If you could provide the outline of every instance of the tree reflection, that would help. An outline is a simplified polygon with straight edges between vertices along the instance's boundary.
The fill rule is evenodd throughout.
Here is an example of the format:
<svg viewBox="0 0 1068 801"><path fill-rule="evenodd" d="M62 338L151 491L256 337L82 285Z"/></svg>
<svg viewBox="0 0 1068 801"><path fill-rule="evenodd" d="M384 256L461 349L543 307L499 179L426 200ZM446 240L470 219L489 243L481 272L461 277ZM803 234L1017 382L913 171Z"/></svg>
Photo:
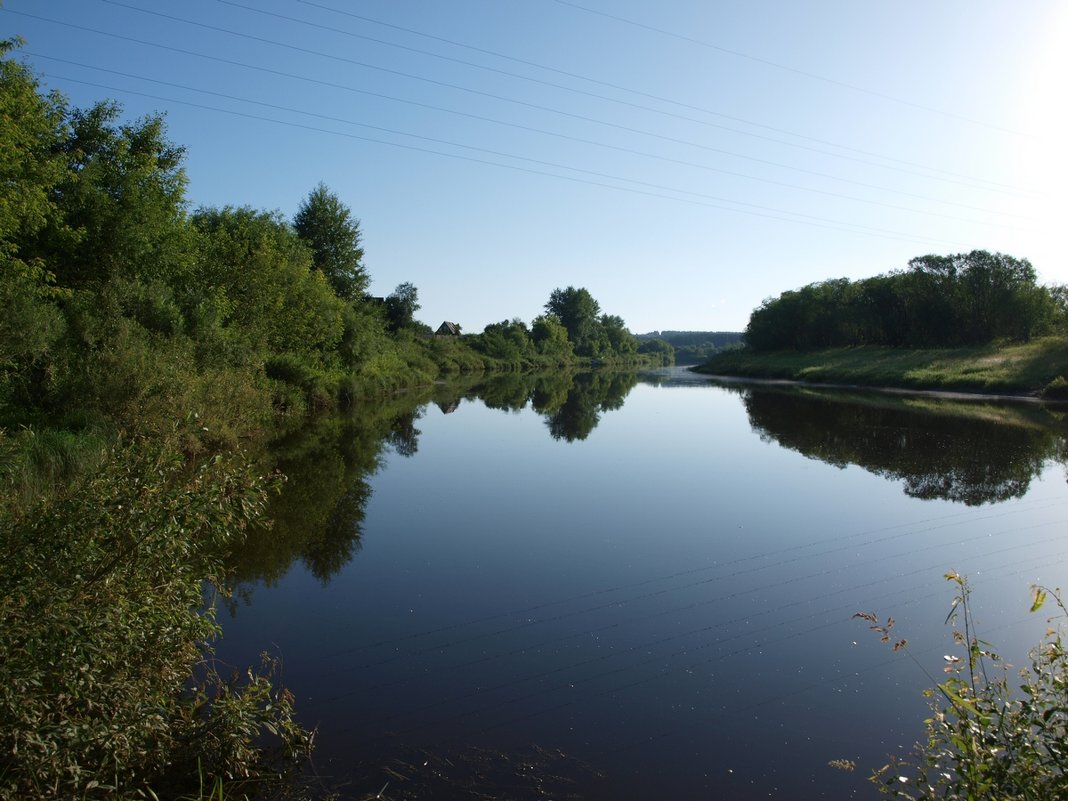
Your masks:
<svg viewBox="0 0 1068 801"><path fill-rule="evenodd" d="M481 400L487 408L518 412L529 404L533 410L544 417L550 434L554 439L572 442L586 439L599 422L603 413L621 408L627 395L638 382L638 374L630 371L605 371L578 373L560 371L549 373L510 373L494 376L462 388L454 388L452 395L440 390L434 401L445 414L456 410L459 397Z"/></svg>
<svg viewBox="0 0 1068 801"><path fill-rule="evenodd" d="M585 439L600 421L601 413L621 408L627 395L638 382L637 374L620 372L604 372L577 375L562 404L555 408L535 406L536 410L545 415L550 434L554 439L572 442Z"/></svg>
<svg viewBox="0 0 1068 801"><path fill-rule="evenodd" d="M250 594L252 583L260 581L272 586L287 573L292 563L299 559L316 579L325 584L360 551L365 508L373 492L369 480L380 467L383 450L388 447L403 457L417 453L419 432L414 423L421 415L421 398L408 396L390 401L382 401L362 407L352 415L327 415L276 438L259 458L265 470L279 472L286 477L279 493L270 500L266 516L268 524L253 530L228 558L230 583L238 596Z"/></svg>
<svg viewBox="0 0 1068 801"><path fill-rule="evenodd" d="M326 415L275 438L258 458L265 472L278 472L286 477L279 493L270 500L266 516L270 523L251 531L227 558L231 588L237 597L250 597L254 583L277 584L297 559L324 585L360 551L365 510L372 493L370 479L379 469L385 448L407 458L418 452L420 431L416 425L431 399L445 415L454 412L463 400L479 399L489 408L515 412L529 405L545 418L551 437L569 442L586 439L605 412L620 408L638 378L631 372L607 372L576 375L567 371L548 374L509 373L486 379L471 379L438 386L423 395L411 394L358 407L352 415Z"/></svg>
<svg viewBox="0 0 1068 801"><path fill-rule="evenodd" d="M1023 496L1048 459L1063 460L1065 444L1064 431L1040 409L1027 409L1016 406L832 393L747 389L742 392L751 426L763 439L839 467L854 464L885 478L903 481L905 494L922 499L942 499L972 505L992 503Z"/></svg>

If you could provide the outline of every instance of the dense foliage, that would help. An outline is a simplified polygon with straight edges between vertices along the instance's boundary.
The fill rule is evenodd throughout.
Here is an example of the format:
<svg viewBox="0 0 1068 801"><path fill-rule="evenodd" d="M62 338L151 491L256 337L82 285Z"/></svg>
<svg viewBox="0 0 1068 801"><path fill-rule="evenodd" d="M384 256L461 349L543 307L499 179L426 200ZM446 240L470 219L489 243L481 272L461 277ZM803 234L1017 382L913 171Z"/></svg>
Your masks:
<svg viewBox="0 0 1068 801"><path fill-rule="evenodd" d="M795 349L800 350L860 345L919 348L985 344L994 340L1026 341L1034 336L1063 330L1068 317L1062 289L1039 286L1031 263L1002 254L976 251L948 256L922 256L910 261L908 270L855 281L836 279L808 285L767 300L752 313L744 335L747 346L758 351Z"/></svg>
<svg viewBox="0 0 1068 801"><path fill-rule="evenodd" d="M640 363L658 365L673 363L673 348L640 348L638 341L619 316L600 313L600 306L587 289L554 289L546 306L546 313L537 317L529 327L517 318L487 325L481 335L470 339L476 350L499 363L513 367L554 365L574 363L578 357L591 363L631 364Z"/></svg>
<svg viewBox="0 0 1068 801"><path fill-rule="evenodd" d="M362 264L363 250L360 245L361 237L358 220L352 218L350 210L321 182L300 206L294 218L293 227L297 234L311 249L314 268L324 275L339 297L355 301L363 296L369 282L369 278Z"/></svg>
<svg viewBox="0 0 1068 801"><path fill-rule="evenodd" d="M99 455L99 470L25 509L6 508L0 520L0 549L4 557L0 594L0 799L141 798L146 791L195 790L197 776L242 780L276 767L266 763L256 741L264 729L276 732L291 756L309 747L309 735L293 723L290 699L261 675L251 674L241 687L221 677L211 666L202 644L216 633L211 613L201 614L203 580L218 575L223 547L260 514L269 486L235 456L210 458L191 470L178 453L162 450L154 443L134 440ZM194 672L202 684L189 685Z"/></svg>
<svg viewBox="0 0 1068 801"><path fill-rule="evenodd" d="M545 307L547 313L554 316L566 330L576 354L593 358L626 358L638 352L638 343L619 316L601 313L600 305L586 289L569 286L565 289L554 289Z"/></svg>

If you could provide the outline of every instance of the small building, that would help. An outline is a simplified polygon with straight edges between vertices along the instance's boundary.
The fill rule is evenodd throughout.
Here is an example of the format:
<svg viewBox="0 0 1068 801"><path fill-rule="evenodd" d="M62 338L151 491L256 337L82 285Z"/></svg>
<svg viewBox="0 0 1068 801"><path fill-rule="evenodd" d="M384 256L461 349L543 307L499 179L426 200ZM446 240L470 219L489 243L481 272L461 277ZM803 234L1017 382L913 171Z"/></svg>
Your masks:
<svg viewBox="0 0 1068 801"><path fill-rule="evenodd" d="M461 336L461 328L458 324L444 320L435 332L435 335L440 336Z"/></svg>

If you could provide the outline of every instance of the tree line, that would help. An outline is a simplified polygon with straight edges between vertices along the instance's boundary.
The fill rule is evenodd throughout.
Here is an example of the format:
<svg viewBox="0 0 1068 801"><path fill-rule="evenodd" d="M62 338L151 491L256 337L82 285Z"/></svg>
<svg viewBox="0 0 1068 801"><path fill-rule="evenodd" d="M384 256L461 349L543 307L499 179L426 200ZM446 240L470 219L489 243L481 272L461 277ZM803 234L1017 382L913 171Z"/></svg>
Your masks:
<svg viewBox="0 0 1068 801"><path fill-rule="evenodd" d="M554 289L545 305L545 313L535 318L530 326L517 318L487 325L482 333L470 339L473 348L490 357L507 362L547 362L567 363L578 357L596 363L638 363L669 364L673 358L673 349L645 348L629 330L621 317L602 312L600 305L586 288L569 287Z"/></svg>
<svg viewBox="0 0 1068 801"><path fill-rule="evenodd" d="M724 351L742 347L742 332L700 331L681 331L663 330L637 335L640 343L639 349L643 352L654 352L673 353L675 364L702 364L715 354Z"/></svg>
<svg viewBox="0 0 1068 801"><path fill-rule="evenodd" d="M1042 287L1029 260L978 250L967 253L943 256L929 255L911 259L907 269L856 281L843 278L817 282L764 301L751 315L743 337L747 346L755 351L800 350L861 345L916 348L978 345L997 340L1025 341L1035 336L1063 332L1068 324L1068 294L1063 286Z"/></svg>

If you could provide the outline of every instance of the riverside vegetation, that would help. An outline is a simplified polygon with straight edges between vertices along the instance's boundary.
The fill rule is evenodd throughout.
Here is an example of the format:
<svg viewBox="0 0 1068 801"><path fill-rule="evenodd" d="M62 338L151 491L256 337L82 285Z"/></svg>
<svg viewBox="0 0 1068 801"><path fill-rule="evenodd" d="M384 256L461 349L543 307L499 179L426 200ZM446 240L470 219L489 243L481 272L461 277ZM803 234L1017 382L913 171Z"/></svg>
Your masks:
<svg viewBox="0 0 1068 801"><path fill-rule="evenodd" d="M909 269L858 281L838 279L812 284L767 300L752 313L744 335L745 349L717 354L698 369L706 373L819 382L992 393L1043 395L1050 398L1068 397L1068 288L1038 285L1034 268L1028 261L982 251L964 254L920 257L910 261Z"/></svg>
<svg viewBox="0 0 1068 801"><path fill-rule="evenodd" d="M1064 647L1062 625L1068 612L1058 591L1039 586L1032 587L1031 613L1039 611L1050 597L1057 608L1043 641L1030 651L1030 664L1020 670L1018 686L1009 680L1008 668L987 642L979 638L971 608L971 588L966 578L953 570L944 575L957 589L946 623L953 622L953 642L964 650L965 656L945 655L947 679L939 682L928 674L934 686L927 692L933 714L925 720L926 740L908 757L894 757L871 777L885 797L911 800L981 801L994 798L1009 801L1063 798L1068 790L1068 654ZM892 617L883 624L873 612L857 613L886 644L894 640ZM908 653L908 640L898 639L891 648Z"/></svg>
<svg viewBox="0 0 1068 801"><path fill-rule="evenodd" d="M159 115L128 123L112 101L74 110L58 92L44 93L34 75L13 57L18 40L0 46L0 425L0 798L150 798L253 793L312 745L312 734L294 723L292 698L273 681L271 659L232 678L212 665L210 640L217 634L212 604L204 605L204 581L225 593L224 556L250 529L262 529L264 510L285 476L256 456L269 432L312 411L373 404L397 389L429 385L441 375L591 364L664 364L672 354L640 346L619 317L607 314L584 288L557 289L531 325L513 318L473 335L436 337L414 317L419 308L417 287L404 282L387 298L369 298L359 224L339 198L322 184L312 189L291 222L275 212L235 207L188 209L182 148L168 141Z"/></svg>

